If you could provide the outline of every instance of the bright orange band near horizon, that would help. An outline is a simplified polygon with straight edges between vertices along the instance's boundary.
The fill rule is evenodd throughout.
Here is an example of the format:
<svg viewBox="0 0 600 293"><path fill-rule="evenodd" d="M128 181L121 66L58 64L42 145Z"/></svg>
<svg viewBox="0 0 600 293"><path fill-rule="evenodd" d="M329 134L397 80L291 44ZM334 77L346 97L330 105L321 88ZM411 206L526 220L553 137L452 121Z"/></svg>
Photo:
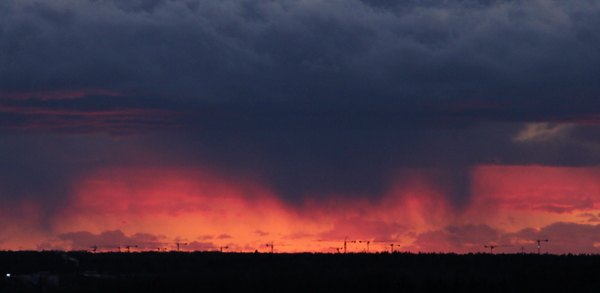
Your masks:
<svg viewBox="0 0 600 293"><path fill-rule="evenodd" d="M194 169L180 169L106 168L84 177L74 187L67 204L46 223L41 224L42 219L36 202L24 202L4 207L1 219L3 226L0 249L48 249L79 250L97 246L104 251L115 250L118 246L137 245L136 250L176 249L175 243L185 243L184 250L219 250L253 252L336 252L343 249L345 239L347 252L374 252L395 250L413 252L452 252L461 253L490 251L483 245L507 245L501 252L535 251L537 237L552 239L546 246L549 253L597 253L600 237L596 236L600 210L597 203L600 196L600 169L533 166L512 166L480 165L470 169L471 192L468 204L460 207L453 205L449 196L434 186L425 169L402 171L402 182L377 199L350 199L338 194L319 199L308 194L303 204L290 204L268 188L250 180L224 179L205 171Z"/></svg>

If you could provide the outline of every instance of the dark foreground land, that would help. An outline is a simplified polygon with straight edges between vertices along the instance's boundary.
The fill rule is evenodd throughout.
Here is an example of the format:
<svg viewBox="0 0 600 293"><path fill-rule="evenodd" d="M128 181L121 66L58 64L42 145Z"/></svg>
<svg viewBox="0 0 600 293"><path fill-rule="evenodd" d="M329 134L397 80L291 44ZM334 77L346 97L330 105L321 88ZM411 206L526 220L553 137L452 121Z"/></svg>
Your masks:
<svg viewBox="0 0 600 293"><path fill-rule="evenodd" d="M184 252L101 253L75 252L0 252L0 292L234 292L311 292L309 291L403 292L600 292L600 256L596 255L472 254L467 255L390 253L376 254L259 254L250 253Z"/></svg>

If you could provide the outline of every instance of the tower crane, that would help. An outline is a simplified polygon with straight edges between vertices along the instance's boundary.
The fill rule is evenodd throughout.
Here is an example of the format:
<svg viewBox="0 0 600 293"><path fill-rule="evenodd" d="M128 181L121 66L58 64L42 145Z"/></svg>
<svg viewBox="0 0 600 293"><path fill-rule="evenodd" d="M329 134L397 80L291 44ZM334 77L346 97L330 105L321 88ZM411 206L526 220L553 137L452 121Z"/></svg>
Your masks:
<svg viewBox="0 0 600 293"><path fill-rule="evenodd" d="M347 252L347 243L356 243L359 241L353 240L347 240L348 237L345 237L344 241L343 239L343 251L345 255ZM314 241L323 242L334 242L338 243L342 240L316 240Z"/></svg>
<svg viewBox="0 0 600 293"><path fill-rule="evenodd" d="M369 253L369 246L371 242L372 241L364 241L360 240L362 241L358 241L358 243L366 243L367 247L366 252Z"/></svg>
<svg viewBox="0 0 600 293"><path fill-rule="evenodd" d="M512 245L484 245L485 248L490 248L490 253L493 254L493 252L494 248L501 247L505 247L514 246Z"/></svg>
<svg viewBox="0 0 600 293"><path fill-rule="evenodd" d="M347 252L347 244L348 242L353 243L356 243L356 241L348 241L347 238L348 237L345 237L344 242L344 247L343 245L344 250L344 254L348 253Z"/></svg>
<svg viewBox="0 0 600 293"><path fill-rule="evenodd" d="M269 252L273 253L274 251L274 245L272 241L271 243L267 243L266 246L271 248L270 249L271 251Z"/></svg>
<svg viewBox="0 0 600 293"><path fill-rule="evenodd" d="M138 247L138 245L124 245L124 246L127 250L127 252L130 252L130 248L133 247Z"/></svg>
<svg viewBox="0 0 600 293"><path fill-rule="evenodd" d="M270 241L272 242L266 244L265 246L270 247L270 252L273 253L274 251L274 245L275 245L273 241ZM278 246L288 246L285 244L278 244Z"/></svg>
<svg viewBox="0 0 600 293"><path fill-rule="evenodd" d="M176 243L177 251L181 250L180 249L180 245L188 245L188 243L184 243L176 242L175 245Z"/></svg>
<svg viewBox="0 0 600 293"><path fill-rule="evenodd" d="M223 247L219 247L220 252L223 252L223 249L228 249L228 246L221 246Z"/></svg>
<svg viewBox="0 0 600 293"><path fill-rule="evenodd" d="M384 242L374 242L371 244L382 245L389 245L390 247L390 253L393 253L394 251L394 246L399 247L402 245L400 244Z"/></svg>
<svg viewBox="0 0 600 293"><path fill-rule="evenodd" d="M120 245L94 245L89 247L92 248L92 252L95 253L97 252L99 248L116 248L120 253Z"/></svg>
<svg viewBox="0 0 600 293"><path fill-rule="evenodd" d="M542 240L539 239L535 241L537 241L538 254L540 254L541 242L547 242L550 240L546 239Z"/></svg>
<svg viewBox="0 0 600 293"><path fill-rule="evenodd" d="M341 249L344 249L341 247L328 247L331 249L335 249L339 255L340 252L341 254Z"/></svg>
<svg viewBox="0 0 600 293"><path fill-rule="evenodd" d="M149 243L145 243L146 247L156 245L168 245L172 243L164 242L147 242ZM160 247L156 247L157 251L159 252L163 251L167 251L169 249L166 247L162 247L158 246Z"/></svg>

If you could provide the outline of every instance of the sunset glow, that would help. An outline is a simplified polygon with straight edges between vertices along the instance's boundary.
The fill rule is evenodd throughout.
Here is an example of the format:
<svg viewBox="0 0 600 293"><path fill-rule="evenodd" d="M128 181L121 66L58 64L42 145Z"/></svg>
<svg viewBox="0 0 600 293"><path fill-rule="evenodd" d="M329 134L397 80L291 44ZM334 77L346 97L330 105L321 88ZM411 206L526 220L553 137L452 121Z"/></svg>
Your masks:
<svg viewBox="0 0 600 293"><path fill-rule="evenodd" d="M275 252L336 252L346 238L348 252L366 252L369 241L369 252L388 251L393 242L399 251L468 252L483 252L486 244L513 244L503 252L519 252L522 246L532 252L536 236L553 239L547 246L550 253L569 253L567 237L573 227L592 233L596 230L600 210L593 203L598 201L599 173L597 168L566 168L531 166L490 166L472 168L472 198L464 209L457 210L447 203L440 191L430 188L422 170L416 170L410 184L393 188L385 197L373 202L335 198L321 200L313 198L298 206L279 200L277 195L256 183L221 179L207 172L192 169L172 170L117 168L101 170L84 178L74 187L68 203L52 219L51 223L41 223L35 205L23 203L13 207L21 216L20 227L28 233L12 233L10 240L2 244L4 249L88 249L93 246L107 247L100 250L115 250L117 246L138 245L138 251L153 250L159 247L175 249L174 242L189 243L183 250L215 250L227 246L230 251L270 251L266 244L273 242ZM577 245L578 252L596 252L598 236L591 234ZM9 223L9 217L4 217L2 223ZM7 210L2 215L11 215Z"/></svg>
<svg viewBox="0 0 600 293"><path fill-rule="evenodd" d="M126 246L135 251L158 250L272 252L381 252L385 251L470 253L491 252L486 246L499 245L498 253L537 252L537 240L544 239L544 253L600 253L600 85L600 32L597 28L600 2L582 0L562 1L407 1L335 0L225 1L7 0L0 5L0 250L79 250L116 251Z"/></svg>

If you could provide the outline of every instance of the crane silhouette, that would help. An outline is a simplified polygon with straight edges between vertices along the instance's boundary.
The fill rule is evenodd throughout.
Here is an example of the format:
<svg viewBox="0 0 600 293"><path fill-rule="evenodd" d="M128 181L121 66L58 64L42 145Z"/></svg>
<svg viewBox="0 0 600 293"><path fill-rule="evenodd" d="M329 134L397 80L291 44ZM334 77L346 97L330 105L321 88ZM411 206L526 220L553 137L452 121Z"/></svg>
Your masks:
<svg viewBox="0 0 600 293"><path fill-rule="evenodd" d="M270 241L272 242L266 244L265 246L270 247L270 252L273 253L274 251L274 245L275 245L273 241ZM281 243L276 245L280 246L288 246L288 245L284 243Z"/></svg>
<svg viewBox="0 0 600 293"><path fill-rule="evenodd" d="M127 252L130 252L130 248L133 247L138 247L138 245L124 245L124 246L127 250Z"/></svg>
<svg viewBox="0 0 600 293"><path fill-rule="evenodd" d="M343 245L344 250L344 254L348 253L347 252L347 244L348 242L353 243L355 243L358 241L348 241L347 238L348 237L345 237L344 242L344 247Z"/></svg>
<svg viewBox="0 0 600 293"><path fill-rule="evenodd" d="M168 245L172 243L168 242L149 242L145 244L148 245L152 246L156 245ZM168 248L166 247L159 247L161 246L157 247L157 251L168 251Z"/></svg>
<svg viewBox="0 0 600 293"><path fill-rule="evenodd" d="M340 252L341 254L341 249L344 249L341 247L328 247L331 249L335 249L339 255Z"/></svg>
<svg viewBox="0 0 600 293"><path fill-rule="evenodd" d="M493 254L493 252L494 248L501 247L505 247L514 246L512 245L484 245L485 248L490 248L490 253Z"/></svg>
<svg viewBox="0 0 600 293"><path fill-rule="evenodd" d="M362 241L358 241L358 243L366 243L367 247L366 252L369 253L369 246L371 242L372 241L364 241L360 240Z"/></svg>
<svg viewBox="0 0 600 293"><path fill-rule="evenodd" d="M541 246L541 242L547 242L550 240L546 239L542 240L539 239L535 241L537 241L538 254L541 254L541 249L540 251Z"/></svg>
<svg viewBox="0 0 600 293"><path fill-rule="evenodd" d="M348 237L345 237L344 241L343 239L343 251L345 255L347 252L347 243L356 243L359 241L353 240L347 240ZM316 240L314 241L323 242L334 242L338 243L342 240Z"/></svg>
<svg viewBox="0 0 600 293"><path fill-rule="evenodd" d="M116 248L118 252L121 252L121 246L119 245L94 245L89 247L92 248L92 252L95 253L97 252L99 248L110 248L108 249Z"/></svg>
<svg viewBox="0 0 600 293"><path fill-rule="evenodd" d="M390 247L390 253L393 253L394 251L394 246L399 247L402 245L400 244L385 242L374 242L371 244L378 245L387 245L385 246L389 245Z"/></svg>
<svg viewBox="0 0 600 293"><path fill-rule="evenodd" d="M272 241L271 243L267 243L266 246L269 247L270 247L270 252L273 253L274 251L274 245Z"/></svg>
<svg viewBox="0 0 600 293"><path fill-rule="evenodd" d="M181 250L180 249L180 245L188 245L188 243L184 243L176 242L175 245L176 243L177 251Z"/></svg>

